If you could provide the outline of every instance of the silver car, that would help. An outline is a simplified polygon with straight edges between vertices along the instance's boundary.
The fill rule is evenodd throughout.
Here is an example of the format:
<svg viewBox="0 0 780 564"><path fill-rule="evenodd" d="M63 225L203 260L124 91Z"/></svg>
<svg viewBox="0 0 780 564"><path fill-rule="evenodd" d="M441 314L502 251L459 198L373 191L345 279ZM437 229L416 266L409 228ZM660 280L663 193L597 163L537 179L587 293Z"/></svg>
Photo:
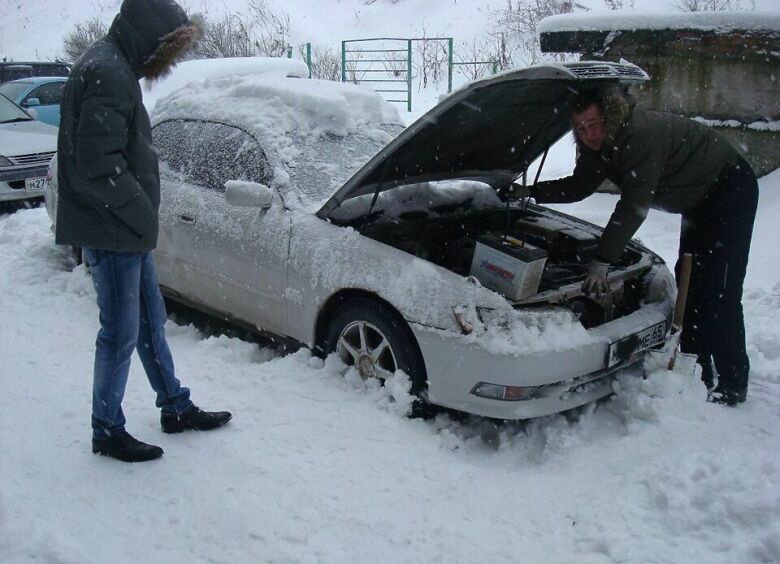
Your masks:
<svg viewBox="0 0 780 564"><path fill-rule="evenodd" d="M567 103L583 82L598 80L630 83L647 79L643 71L631 65L580 63L535 67L506 73L459 89L408 128L402 129L396 112L374 94L349 84L287 78L228 78L182 89L157 103L152 129L162 167L161 233L155 253L161 286L168 297L234 322L306 345L322 355L335 352L365 378L385 379L400 369L409 376L412 392L428 403L499 419L523 419L567 410L613 393L611 383L624 370L640 371L645 352L666 340L675 291L671 275L659 256L633 241L608 276L611 292L597 299L583 295L580 288L601 232L600 227L529 202L509 202L499 196L513 182L523 180L530 166L569 130Z"/></svg>
<svg viewBox="0 0 780 564"><path fill-rule="evenodd" d="M30 115L6 97L0 94L0 202L28 200L41 198L47 183L47 167L56 150L57 140L57 128L37 121Z"/></svg>

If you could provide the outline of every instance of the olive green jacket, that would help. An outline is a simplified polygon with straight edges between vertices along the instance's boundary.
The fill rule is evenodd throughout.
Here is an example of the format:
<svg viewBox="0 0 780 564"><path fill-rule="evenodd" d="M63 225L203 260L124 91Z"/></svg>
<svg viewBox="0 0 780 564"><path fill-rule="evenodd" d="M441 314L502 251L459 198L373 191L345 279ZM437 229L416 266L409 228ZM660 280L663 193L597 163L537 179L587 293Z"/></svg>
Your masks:
<svg viewBox="0 0 780 564"><path fill-rule="evenodd" d="M566 178L538 183L530 192L538 203L566 203L579 201L592 194L605 179L611 180L620 190L620 198L601 238L596 257L607 262L615 262L646 217L650 208L682 214L697 207L714 187L717 177L724 168L739 158L737 151L723 136L711 128L688 118L664 112L649 111L635 106L621 126L614 132L607 131L603 147L598 153L581 146L573 174Z"/></svg>

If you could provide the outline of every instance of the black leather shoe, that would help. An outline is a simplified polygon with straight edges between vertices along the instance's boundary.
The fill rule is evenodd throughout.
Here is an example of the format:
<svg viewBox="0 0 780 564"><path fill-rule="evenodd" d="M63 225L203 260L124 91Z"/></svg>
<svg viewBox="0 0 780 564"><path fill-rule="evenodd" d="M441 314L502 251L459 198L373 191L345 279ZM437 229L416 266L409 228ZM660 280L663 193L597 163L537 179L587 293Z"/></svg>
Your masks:
<svg viewBox="0 0 780 564"><path fill-rule="evenodd" d="M197 406L193 406L178 416L163 414L161 416L161 425L163 433L177 433L187 430L194 430L205 431L217 428L225 424L232 418L232 414L226 411L214 412L208 412L200 410Z"/></svg>
<svg viewBox="0 0 780 564"><path fill-rule="evenodd" d="M746 401L746 390L735 391L717 386L708 397L708 401L733 407Z"/></svg>
<svg viewBox="0 0 780 564"><path fill-rule="evenodd" d="M159 458L163 455L163 451L160 447L144 443L134 438L130 434L123 430L112 433L109 437L101 439L92 438L92 453L111 457L126 462L137 462L153 460Z"/></svg>

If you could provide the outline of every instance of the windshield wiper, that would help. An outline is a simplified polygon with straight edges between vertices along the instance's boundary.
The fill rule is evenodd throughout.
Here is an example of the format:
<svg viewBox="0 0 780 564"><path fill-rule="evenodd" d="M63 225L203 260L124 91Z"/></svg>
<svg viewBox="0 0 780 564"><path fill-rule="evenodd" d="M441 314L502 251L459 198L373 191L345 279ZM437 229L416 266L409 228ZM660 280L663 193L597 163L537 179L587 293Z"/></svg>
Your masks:
<svg viewBox="0 0 780 564"><path fill-rule="evenodd" d="M12 118L14 119L0 121L0 124L11 123L26 121L33 121L33 118L17 117L19 118Z"/></svg>

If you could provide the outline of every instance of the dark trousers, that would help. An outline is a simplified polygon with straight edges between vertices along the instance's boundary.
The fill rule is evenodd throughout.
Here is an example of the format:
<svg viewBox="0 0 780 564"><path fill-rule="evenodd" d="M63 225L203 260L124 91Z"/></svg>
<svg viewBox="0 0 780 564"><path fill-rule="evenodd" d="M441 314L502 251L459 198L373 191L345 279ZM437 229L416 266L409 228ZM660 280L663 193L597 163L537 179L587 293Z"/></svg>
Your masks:
<svg viewBox="0 0 780 564"><path fill-rule="evenodd" d="M733 393L745 393L748 384L749 362L746 350L743 311L741 301L758 198L758 186L754 172L745 161L739 161L722 172L714 189L699 207L683 214L679 254L692 253L694 257L690 286L680 344L682 352L697 354L703 372L701 377L709 387L713 381L713 361L719 377L718 390ZM675 272L679 272L679 261Z"/></svg>

